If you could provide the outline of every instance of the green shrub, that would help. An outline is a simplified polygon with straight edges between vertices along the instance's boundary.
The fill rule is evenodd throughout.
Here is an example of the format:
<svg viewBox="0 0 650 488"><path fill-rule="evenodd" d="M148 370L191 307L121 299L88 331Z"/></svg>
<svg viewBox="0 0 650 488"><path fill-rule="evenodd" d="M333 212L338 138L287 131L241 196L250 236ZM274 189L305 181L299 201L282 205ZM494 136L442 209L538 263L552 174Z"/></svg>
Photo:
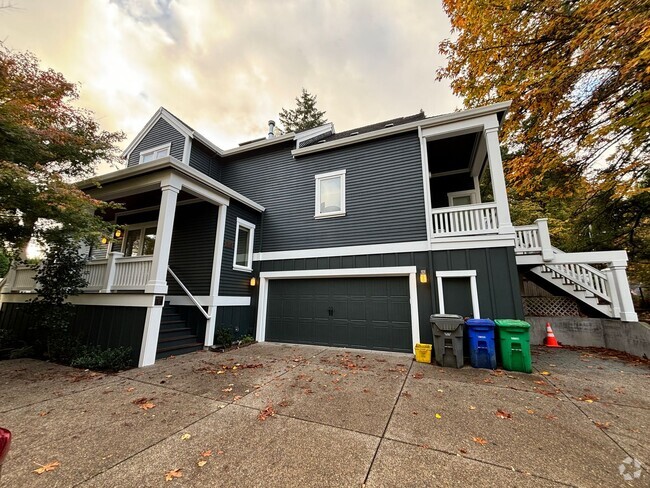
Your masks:
<svg viewBox="0 0 650 488"><path fill-rule="evenodd" d="M215 342L225 348L231 347L234 340L234 334L229 328L219 327L216 331L215 338Z"/></svg>
<svg viewBox="0 0 650 488"><path fill-rule="evenodd" d="M70 363L71 366L86 369L109 371L117 371L131 368L133 366L131 357L132 351L131 347L127 347L109 348L103 349L97 346L83 346L79 348L77 353Z"/></svg>
<svg viewBox="0 0 650 488"><path fill-rule="evenodd" d="M255 338L250 335L246 335L241 338L240 343L242 345L247 345L255 342Z"/></svg>

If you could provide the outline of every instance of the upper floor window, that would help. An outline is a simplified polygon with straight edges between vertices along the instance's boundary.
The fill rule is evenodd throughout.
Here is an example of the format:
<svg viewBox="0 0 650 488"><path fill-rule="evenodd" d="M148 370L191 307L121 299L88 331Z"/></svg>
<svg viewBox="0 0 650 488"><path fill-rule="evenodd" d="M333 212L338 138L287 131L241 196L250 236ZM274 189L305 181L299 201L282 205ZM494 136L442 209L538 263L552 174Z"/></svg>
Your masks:
<svg viewBox="0 0 650 488"><path fill-rule="evenodd" d="M244 271L252 271L253 243L255 225L237 217L237 224L235 238L235 245L233 269Z"/></svg>
<svg viewBox="0 0 650 488"><path fill-rule="evenodd" d="M340 170L338 171L321 174L315 176L316 184L315 195L315 218L321 218L341 216L345 215L345 180L346 170Z"/></svg>
<svg viewBox="0 0 650 488"><path fill-rule="evenodd" d="M140 152L140 156L139 163L144 163L162 158L170 155L171 142L166 144L162 145Z"/></svg>
<svg viewBox="0 0 650 488"><path fill-rule="evenodd" d="M461 191L447 193L448 197L449 206L472 205L470 204L481 203L477 201L477 190L467 190Z"/></svg>

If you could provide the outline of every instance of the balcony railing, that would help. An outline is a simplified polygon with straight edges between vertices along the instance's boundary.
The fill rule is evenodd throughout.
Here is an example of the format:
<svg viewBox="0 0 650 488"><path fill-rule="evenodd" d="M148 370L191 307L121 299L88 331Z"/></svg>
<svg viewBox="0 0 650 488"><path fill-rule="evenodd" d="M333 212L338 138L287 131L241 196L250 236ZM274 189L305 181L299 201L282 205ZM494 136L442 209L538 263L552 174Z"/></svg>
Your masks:
<svg viewBox="0 0 650 488"><path fill-rule="evenodd" d="M84 265L82 273L87 281L87 286L82 290L88 292L100 292L107 293L113 291L144 291L146 285L150 278L152 266L153 256L123 257L121 253L110 253L108 259L89 261ZM19 265L8 274L7 280L2 292L32 292L36 291L35 270L29 266Z"/></svg>
<svg viewBox="0 0 650 488"><path fill-rule="evenodd" d="M434 237L474 235L497 233L499 226L497 215L497 203L485 203L483 204L464 205L452 207L438 208L432 210L433 226L433 231Z"/></svg>

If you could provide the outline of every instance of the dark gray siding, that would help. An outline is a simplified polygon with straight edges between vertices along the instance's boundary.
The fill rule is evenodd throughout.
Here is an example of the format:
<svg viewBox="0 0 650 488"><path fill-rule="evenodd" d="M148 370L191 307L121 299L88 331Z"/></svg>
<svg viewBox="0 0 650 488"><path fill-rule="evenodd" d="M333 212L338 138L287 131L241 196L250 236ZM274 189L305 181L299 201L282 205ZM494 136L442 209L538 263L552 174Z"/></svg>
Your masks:
<svg viewBox="0 0 650 488"><path fill-rule="evenodd" d="M217 224L218 208L207 201L193 204L178 206L176 210L169 262L170 267L192 294L196 296L209 295ZM167 278L170 295L181 295L185 294L174 279L169 274Z"/></svg>
<svg viewBox="0 0 650 488"><path fill-rule="evenodd" d="M220 288L219 295L224 296L251 296L251 288L249 284L251 273L246 272L233 269L234 249L235 245L236 223L238 217L256 225L254 237L254 252L258 252L260 240L263 230L260 224L260 214L246 206L234 200L231 200L227 212L225 234L225 241L222 259L222 267L220 279ZM254 271L256 271L256 262L253 262Z"/></svg>
<svg viewBox="0 0 650 488"><path fill-rule="evenodd" d="M439 311L437 285L435 277L435 271L473 269L477 271L477 283L480 310L483 318L508 318L523 319L523 311L518 282L518 275L513 247L484 249L405 253L401 253L281 260L261 262L260 272L294 270L410 266L414 266L419 270L426 269L429 279L427 284L417 283L419 317L421 342L432 343L432 336L430 324L430 315ZM454 311L446 310L449 314Z"/></svg>
<svg viewBox="0 0 650 488"><path fill-rule="evenodd" d="M140 152L164 144L171 143L170 155L179 160L182 160L184 148L185 137L167 122L163 119L159 119L130 154L127 166L138 165Z"/></svg>
<svg viewBox="0 0 650 488"><path fill-rule="evenodd" d="M216 180L221 181L221 163L217 156L212 153L213 152L196 140L193 140L190 155L190 166L198 170Z"/></svg>
<svg viewBox="0 0 650 488"><path fill-rule="evenodd" d="M280 146L274 150L247 156L225 163L222 171L223 183L266 207L264 222L263 251L274 251L426 240L426 230L420 147L416 131L292 159L290 154L291 144ZM346 216L319 220L314 218L315 196L315 174L346 169Z"/></svg>
<svg viewBox="0 0 650 488"><path fill-rule="evenodd" d="M139 358L146 314L146 307L133 307L77 305L74 308L74 316L71 334L83 345L101 346L103 348L113 348L123 346L132 347L132 363L136 366ZM30 328L32 309L29 304L19 303L4 303L0 315L0 329L11 330L15 332L18 338L30 343L33 333Z"/></svg>
<svg viewBox="0 0 650 488"><path fill-rule="evenodd" d="M230 330L234 338L238 339L246 335L254 336L254 323L252 318L255 308L248 306L225 306L217 308L217 313L215 335L215 340L219 329L226 329Z"/></svg>

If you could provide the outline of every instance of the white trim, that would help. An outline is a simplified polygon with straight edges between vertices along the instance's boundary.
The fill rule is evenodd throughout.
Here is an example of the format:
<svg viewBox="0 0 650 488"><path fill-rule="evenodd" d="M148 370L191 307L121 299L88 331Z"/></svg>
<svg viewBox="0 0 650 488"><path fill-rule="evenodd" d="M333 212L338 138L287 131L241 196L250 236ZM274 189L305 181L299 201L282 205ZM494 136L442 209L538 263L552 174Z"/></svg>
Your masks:
<svg viewBox="0 0 650 488"><path fill-rule="evenodd" d="M445 237L437 237L433 242L423 241L415 241L380 244L338 247L280 251L271 251L253 254L253 261L272 261L277 260L348 256L382 254L465 249L509 247L515 247L515 235L502 235L480 235Z"/></svg>
<svg viewBox="0 0 650 488"><path fill-rule="evenodd" d="M140 151L138 164L144 164L143 160L146 155L165 149L167 150L167 154L159 158L156 158L149 162L155 161L164 157L170 156L171 146L171 142L163 144L157 146Z"/></svg>
<svg viewBox="0 0 650 488"><path fill-rule="evenodd" d="M210 296L204 295L202 296L195 296L195 298L201 306L210 307L233 306L249 306L251 303L251 297L241 296L243 297L233 296ZM165 299L173 305L184 306L190 306L193 304L186 295L167 295Z"/></svg>
<svg viewBox="0 0 650 488"><path fill-rule="evenodd" d="M296 133L294 138L296 142L296 149L300 149L300 144L322 134L326 134L329 132L334 134L334 126L332 122L300 132Z"/></svg>
<svg viewBox="0 0 650 488"><path fill-rule="evenodd" d="M157 295L138 293L92 293L84 292L82 294L68 297L66 302L78 305L94 305L109 306L132 307L151 307L154 303L154 297ZM24 303L34 298L34 293L7 293L2 295L2 303Z"/></svg>
<svg viewBox="0 0 650 488"><path fill-rule="evenodd" d="M158 339L163 308L163 305L147 308L143 333L138 367L154 365L157 351Z"/></svg>
<svg viewBox="0 0 650 488"><path fill-rule="evenodd" d="M121 243L120 250L118 251L112 248L112 244L116 241L114 239L111 243L111 252L120 252L124 256L128 233L131 232L140 231L140 235L139 239L140 241L136 256L125 256L128 257L141 257L146 255L141 254L142 247L144 244L144 232L146 228L157 228L158 220L131 224L118 224L118 226L124 228L124 235L121 239ZM145 256L153 255L151 254Z"/></svg>
<svg viewBox="0 0 650 488"><path fill-rule="evenodd" d="M433 237L433 224L432 217L430 212L432 207L431 196L431 184L429 176L430 175L428 161L427 144L426 139L422 137L422 132L420 126L418 129L418 135L420 142L422 168L423 188L424 192L425 222L427 234L427 240L431 241Z"/></svg>
<svg viewBox="0 0 650 488"><path fill-rule="evenodd" d="M457 197L461 197L470 196L470 205L474 205L479 203L477 197L477 191L474 189L471 190L466 190L450 192L447 193L449 207L456 207L461 206L465 207L467 205L453 205L453 199Z"/></svg>
<svg viewBox="0 0 650 488"><path fill-rule="evenodd" d="M256 338L257 342L264 342L265 338L268 301L268 281L275 279L333 278L364 277L409 276L410 311L411 315L413 349L420 340L417 289L417 268L413 266L404 266L401 267L357 268L287 271L265 272L260 273L260 286Z"/></svg>
<svg viewBox="0 0 650 488"><path fill-rule="evenodd" d="M346 216L346 201L345 197L346 191L346 169L325 173L315 175L315 213L314 218L318 219L342 216ZM338 178L340 181L340 202L341 206L340 210L327 212L320 212L320 184L322 180Z"/></svg>
<svg viewBox="0 0 650 488"><path fill-rule="evenodd" d="M480 133L481 131L493 128L498 130L499 124L495 113L491 113L486 115L447 123L447 124L427 128L422 130L422 134L428 141L473 133Z"/></svg>
<svg viewBox="0 0 650 488"><path fill-rule="evenodd" d="M477 274L476 270L456 270L452 271L436 271L437 286L439 306L439 313L444 314L445 312L443 278L470 278L470 286L473 314L474 318L481 318L479 307L478 292L476 278Z"/></svg>
<svg viewBox="0 0 650 488"><path fill-rule="evenodd" d="M469 168L465 168L463 169L453 170L442 172L437 173L429 172L429 177L432 178L442 177L455 175L460 174L470 173L470 169Z"/></svg>
<svg viewBox="0 0 650 488"><path fill-rule="evenodd" d="M233 261L233 269L239 271L252 272L253 254L254 235L255 229L255 225L238 217L236 221L236 230L234 246ZM244 266L237 264L238 239L240 226L248 229L249 233L248 238L247 261L248 265Z"/></svg>
<svg viewBox="0 0 650 488"><path fill-rule="evenodd" d="M213 257L213 263L211 275L210 296L213 302L210 307L209 311L211 319L207 321L204 339L204 346L208 347L213 345L216 326L217 307L214 303L214 299L218 297L219 291L221 270L222 266L223 251L225 243L225 229L228 206L224 205L218 207L217 212L217 228L215 234L215 243Z"/></svg>
<svg viewBox="0 0 650 488"><path fill-rule="evenodd" d="M511 100L482 107L430 117L425 119L357 135L334 140L321 144L313 145L298 149L292 151L292 156L297 157L306 154L327 150L336 147L354 144L361 142L384 137L395 134L417 129L419 127L426 128L449 124L455 122L503 112L506 113L511 104Z"/></svg>
<svg viewBox="0 0 650 488"><path fill-rule="evenodd" d="M600 251L582 252L554 254L552 261L544 261L541 255L516 255L516 261L517 265L559 264L590 264L613 263L625 266L627 263L627 252L623 250L617 250L615 251Z"/></svg>
<svg viewBox="0 0 650 488"><path fill-rule="evenodd" d="M192 139L188 134L185 139L184 149L182 159L182 163L188 165L190 164L190 159L192 144Z"/></svg>

